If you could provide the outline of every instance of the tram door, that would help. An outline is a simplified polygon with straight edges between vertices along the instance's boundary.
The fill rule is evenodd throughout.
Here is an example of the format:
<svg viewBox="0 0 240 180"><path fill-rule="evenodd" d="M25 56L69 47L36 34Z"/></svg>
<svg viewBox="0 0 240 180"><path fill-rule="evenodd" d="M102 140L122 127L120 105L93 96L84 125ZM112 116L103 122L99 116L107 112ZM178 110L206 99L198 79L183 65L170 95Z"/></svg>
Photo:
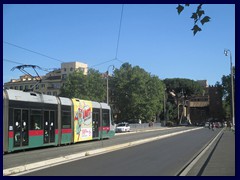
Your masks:
<svg viewBox="0 0 240 180"><path fill-rule="evenodd" d="M14 120L14 129L13 127L14 134L13 138L14 146L15 147L27 146L29 142L29 134L28 136L29 122L28 120L29 116L29 112L28 110L20 109L14 109L14 116L13 114Z"/></svg>
<svg viewBox="0 0 240 180"><path fill-rule="evenodd" d="M55 111L44 111L44 143L50 143L55 142Z"/></svg>
<svg viewBox="0 0 240 180"><path fill-rule="evenodd" d="M100 117L100 109L95 109L94 107L93 112L92 123L94 124L92 125L93 131L93 138L96 137L100 136L99 135L99 131Z"/></svg>

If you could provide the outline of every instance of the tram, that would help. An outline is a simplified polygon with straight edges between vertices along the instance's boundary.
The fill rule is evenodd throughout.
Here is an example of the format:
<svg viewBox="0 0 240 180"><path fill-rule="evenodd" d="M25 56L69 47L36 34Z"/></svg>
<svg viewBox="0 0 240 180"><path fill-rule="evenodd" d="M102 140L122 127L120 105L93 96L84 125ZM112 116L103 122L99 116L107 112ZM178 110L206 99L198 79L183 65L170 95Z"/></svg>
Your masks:
<svg viewBox="0 0 240 180"><path fill-rule="evenodd" d="M57 146L98 139L110 138L115 135L114 126L111 117L111 108L105 103L83 100L75 98L69 99L70 98L52 96L34 92L24 92L22 91L9 89L3 91L3 153L7 153L20 150L49 146Z"/></svg>

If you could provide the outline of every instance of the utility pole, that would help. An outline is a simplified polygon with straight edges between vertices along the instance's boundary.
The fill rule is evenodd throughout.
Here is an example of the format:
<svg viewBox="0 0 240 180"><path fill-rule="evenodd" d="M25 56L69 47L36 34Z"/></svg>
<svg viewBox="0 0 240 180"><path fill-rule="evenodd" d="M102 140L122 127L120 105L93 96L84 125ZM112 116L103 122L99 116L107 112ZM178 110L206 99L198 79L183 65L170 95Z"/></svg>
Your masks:
<svg viewBox="0 0 240 180"><path fill-rule="evenodd" d="M228 56L228 52L230 52L230 65L231 79L231 83L232 99L232 120L233 128L235 131L235 111L234 96L234 87L233 74L232 59L231 51L229 49L225 49L224 52L225 56Z"/></svg>
<svg viewBox="0 0 240 180"><path fill-rule="evenodd" d="M114 72L115 67L113 66L115 65L109 65L107 71L107 104L109 104L109 86L108 88L109 84L108 86L109 73L109 69L111 66L114 68L112 69Z"/></svg>

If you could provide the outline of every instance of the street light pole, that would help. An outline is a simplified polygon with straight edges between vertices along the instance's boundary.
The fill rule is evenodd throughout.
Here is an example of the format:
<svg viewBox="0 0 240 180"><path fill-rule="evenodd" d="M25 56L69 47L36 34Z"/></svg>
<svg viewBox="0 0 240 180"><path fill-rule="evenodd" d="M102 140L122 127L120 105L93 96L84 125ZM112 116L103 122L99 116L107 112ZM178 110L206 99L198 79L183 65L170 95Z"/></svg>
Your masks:
<svg viewBox="0 0 240 180"><path fill-rule="evenodd" d="M109 94L108 90L109 92L108 82L109 72L109 68L112 66L113 67L112 71L113 70L115 69L114 65L109 65L108 67L107 74L107 104L109 104Z"/></svg>
<svg viewBox="0 0 240 180"><path fill-rule="evenodd" d="M233 129L235 129L235 112L234 97L234 89L233 74L232 59L231 51L229 49L225 49L224 52L225 56L228 56L228 51L230 54L230 63L231 77L231 84L232 98L232 117Z"/></svg>

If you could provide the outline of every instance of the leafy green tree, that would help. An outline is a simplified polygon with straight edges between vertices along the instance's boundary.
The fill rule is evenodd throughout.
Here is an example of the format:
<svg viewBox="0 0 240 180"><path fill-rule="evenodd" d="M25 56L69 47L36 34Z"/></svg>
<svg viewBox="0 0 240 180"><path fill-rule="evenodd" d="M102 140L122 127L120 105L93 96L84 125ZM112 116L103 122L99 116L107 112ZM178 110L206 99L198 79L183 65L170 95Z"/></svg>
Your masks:
<svg viewBox="0 0 240 180"><path fill-rule="evenodd" d="M231 74L227 75L223 75L221 79L222 80L222 84L221 85L223 89L223 105L224 113L226 118L230 118L231 117L232 109L232 89L231 78ZM234 88L235 86L235 67L233 67L233 74Z"/></svg>
<svg viewBox="0 0 240 180"><path fill-rule="evenodd" d="M192 29L190 30L192 30L194 35L196 35L196 33L202 31L202 30L199 26L199 22L200 22L202 26L206 23L210 21L211 18L208 16L202 16L206 13L205 12L202 8L202 5L204 4L199 4L197 7L196 11L192 13L191 19L192 18L194 22L194 25ZM186 3L184 8L184 5L179 4L177 8L176 8L178 12L179 16L184 9L186 7L189 7L190 5L191 4L187 4Z"/></svg>
<svg viewBox="0 0 240 180"><path fill-rule="evenodd" d="M168 115L169 120L175 121L175 123L179 123L177 121L177 115L178 117L177 111L178 113L177 106L179 100L184 97L186 99L193 95L201 95L205 92L204 91L203 87L199 85L196 81L188 79L180 78L173 78L171 79L168 78L163 80L163 81L165 84L167 90L166 90L168 95L167 98L167 102L168 102L166 107ZM175 96L171 95L174 94Z"/></svg>
<svg viewBox="0 0 240 180"><path fill-rule="evenodd" d="M163 105L163 99L164 85L162 81L156 76L152 76L143 69L138 66L133 67L128 63L124 63L120 68L114 71L114 89L116 97L116 100L119 112L118 121L127 121L133 119L135 120L140 119L144 122L151 120L158 114L162 111Z"/></svg>
<svg viewBox="0 0 240 180"><path fill-rule="evenodd" d="M183 92L185 96L198 95L202 95L204 92L204 88L197 82L193 80L182 78L171 78L173 79L168 78L163 80L165 81L164 82L168 91L174 91L177 96L181 96L182 95L181 93Z"/></svg>
<svg viewBox="0 0 240 180"><path fill-rule="evenodd" d="M87 100L102 102L104 101L106 96L106 92L104 87L105 81L102 77L98 70L90 69L87 75L84 75L82 71L76 71L68 76L66 81L61 89L60 97L61 96L71 98L77 98Z"/></svg>

